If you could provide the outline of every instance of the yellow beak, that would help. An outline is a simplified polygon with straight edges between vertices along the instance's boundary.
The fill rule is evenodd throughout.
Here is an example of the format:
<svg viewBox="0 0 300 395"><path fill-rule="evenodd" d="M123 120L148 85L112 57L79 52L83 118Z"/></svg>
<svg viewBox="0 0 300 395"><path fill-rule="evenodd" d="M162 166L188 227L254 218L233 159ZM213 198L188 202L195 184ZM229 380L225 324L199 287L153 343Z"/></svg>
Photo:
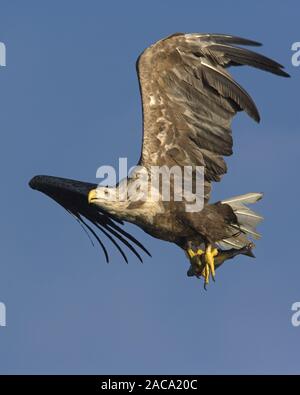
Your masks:
<svg viewBox="0 0 300 395"><path fill-rule="evenodd" d="M90 191L88 195L88 202L89 204L93 203L94 202L92 201L97 199L97 191L98 190L94 189Z"/></svg>

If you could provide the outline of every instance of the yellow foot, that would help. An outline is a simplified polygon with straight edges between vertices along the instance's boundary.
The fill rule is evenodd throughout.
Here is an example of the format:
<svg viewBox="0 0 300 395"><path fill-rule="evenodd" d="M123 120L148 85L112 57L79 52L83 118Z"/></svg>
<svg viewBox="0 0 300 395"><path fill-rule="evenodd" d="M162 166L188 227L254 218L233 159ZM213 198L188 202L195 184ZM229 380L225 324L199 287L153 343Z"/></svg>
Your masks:
<svg viewBox="0 0 300 395"><path fill-rule="evenodd" d="M196 256L201 256L204 252L203 250L199 249L195 252L193 249L189 248L187 251L188 254L191 259L195 257Z"/></svg>
<svg viewBox="0 0 300 395"><path fill-rule="evenodd" d="M206 290L206 287L209 282L210 277L215 281L215 268L214 257L218 254L218 250L210 245L208 245L205 251L199 249L195 251L192 249L187 249L187 253L190 259L192 269L192 273L198 277L204 276L204 287Z"/></svg>
<svg viewBox="0 0 300 395"><path fill-rule="evenodd" d="M214 258L218 253L218 249L214 248L209 244L206 249L204 258L205 264L202 274L205 280L204 286L206 290L206 287L209 282L210 276L211 276L214 282L215 278L215 267Z"/></svg>

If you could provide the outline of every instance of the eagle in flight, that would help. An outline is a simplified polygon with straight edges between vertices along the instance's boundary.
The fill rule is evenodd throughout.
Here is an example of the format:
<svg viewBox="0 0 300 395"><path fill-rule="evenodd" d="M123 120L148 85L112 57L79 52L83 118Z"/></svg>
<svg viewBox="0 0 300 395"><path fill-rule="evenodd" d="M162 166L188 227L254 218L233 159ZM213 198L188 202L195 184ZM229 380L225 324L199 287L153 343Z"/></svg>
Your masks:
<svg viewBox="0 0 300 395"><path fill-rule="evenodd" d="M46 194L66 209L101 246L108 262L108 252L100 235L106 236L115 246L127 263L127 258L121 246L126 246L142 261L138 248L150 255L146 248L135 238L121 227L125 220L135 224L154 237L174 243L183 249L190 261L189 276L203 277L205 287L215 276L215 269L228 259L240 254L252 256L253 240L260 237L255 228L262 218L247 206L261 199L262 193L250 193L213 203L209 202L212 182L219 182L228 169L223 157L231 155L233 142L231 128L232 119L238 111L244 111L258 123L260 118L257 108L250 96L232 77L227 70L231 66L247 65L285 77L289 76L280 64L260 54L243 47L248 46L260 46L258 42L230 35L216 34L190 34L176 33L153 44L140 55L136 63L142 101L143 119L143 143L138 167L150 172L153 167L171 168L175 166L192 168L192 181L196 179L198 166L203 169L203 205L200 211L187 211L184 199L180 201L175 199L164 200L159 189L158 199L153 199L148 193L146 198L135 199L142 183L149 183L149 179L137 184L139 170L114 186L106 187L84 182L49 176L35 176L30 182L30 187ZM125 198L117 199L125 184L128 191L134 186L135 193L125 194ZM169 178L169 188L174 192L174 177Z"/></svg>

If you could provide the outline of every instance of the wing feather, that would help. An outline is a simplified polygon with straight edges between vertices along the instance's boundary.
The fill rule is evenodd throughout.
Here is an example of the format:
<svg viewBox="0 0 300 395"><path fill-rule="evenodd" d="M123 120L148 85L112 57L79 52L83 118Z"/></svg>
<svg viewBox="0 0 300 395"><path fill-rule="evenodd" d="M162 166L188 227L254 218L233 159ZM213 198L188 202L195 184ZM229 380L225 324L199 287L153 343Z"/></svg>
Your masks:
<svg viewBox="0 0 300 395"><path fill-rule="evenodd" d="M259 121L259 114L254 102L250 96L232 77L226 69L232 65L247 65L264 70L282 76L288 76L280 64L262 55L235 45L245 45L260 46L258 42L230 35L197 33L191 34L178 33L159 41L145 50L137 60L137 69L140 85L143 108L143 125L144 129L142 153L139 164L145 166L201 165L205 167L205 197L209 198L211 181L219 181L227 169L223 156L232 155L232 138L231 125L234 115L239 111L246 111L254 120Z"/></svg>

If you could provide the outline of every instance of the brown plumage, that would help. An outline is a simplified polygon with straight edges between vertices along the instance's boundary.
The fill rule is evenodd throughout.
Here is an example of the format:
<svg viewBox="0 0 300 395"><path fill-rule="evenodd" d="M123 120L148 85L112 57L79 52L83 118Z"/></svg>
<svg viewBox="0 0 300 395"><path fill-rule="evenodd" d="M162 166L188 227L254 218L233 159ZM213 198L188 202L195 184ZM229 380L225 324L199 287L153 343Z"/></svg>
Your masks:
<svg viewBox="0 0 300 395"><path fill-rule="evenodd" d="M260 46L257 42L229 35L213 34L188 34L178 33L154 43L140 55L137 61L137 70L139 79L143 110L143 142L141 156L138 164L150 173L152 166L171 168L176 165L182 168L191 165L195 179L198 165L204 167L204 208L197 212L187 212L185 201L175 201L173 197L168 201L164 201L159 190L160 200L154 201L149 197L145 200L133 200L131 197L124 201L110 201L106 195L117 194L124 185L123 179L116 187L91 189L89 196L90 207L101 209L102 220L106 214L110 221L128 221L136 224L154 237L175 243L187 251L210 245L223 249L218 258L222 262L240 253L246 253L251 246L248 237L260 237L254 228L262 218L247 207L248 203L254 203L263 196L259 193L251 193L209 205L212 181L219 181L226 172L227 168L224 157L231 155L233 142L231 128L232 119L238 111L244 111L258 123L260 116L254 102L246 91L232 78L227 69L231 66L248 65L281 76L288 76L280 64L262 55L239 46ZM176 188L173 178L168 183L172 193ZM60 198L59 203L68 209L69 202ZM38 188L52 197L50 193L45 192L46 187L40 183ZM129 187L137 180L132 178L127 179Z"/></svg>

